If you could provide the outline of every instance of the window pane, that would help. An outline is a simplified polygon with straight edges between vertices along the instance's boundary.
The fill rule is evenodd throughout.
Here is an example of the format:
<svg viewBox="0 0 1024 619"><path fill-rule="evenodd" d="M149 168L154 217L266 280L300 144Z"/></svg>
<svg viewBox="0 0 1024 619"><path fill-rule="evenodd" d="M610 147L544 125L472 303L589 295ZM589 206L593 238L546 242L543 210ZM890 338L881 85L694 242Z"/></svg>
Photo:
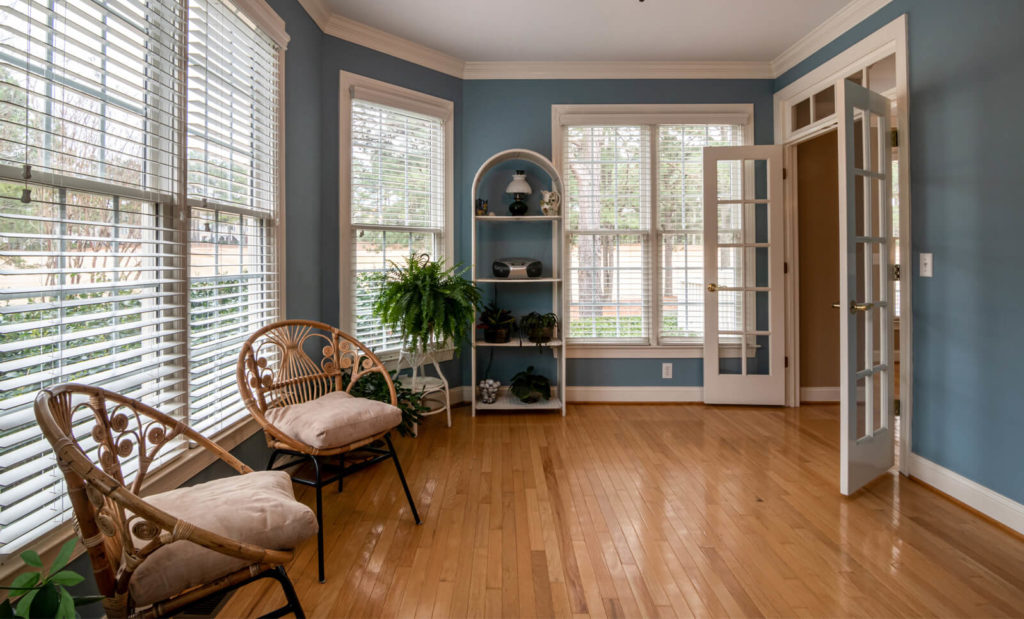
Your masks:
<svg viewBox="0 0 1024 619"><path fill-rule="evenodd" d="M570 285L569 310L569 337L596 340L640 340L648 337L649 307L648 238L646 234L598 234L570 233L568 241Z"/></svg>
<svg viewBox="0 0 1024 619"><path fill-rule="evenodd" d="M445 129L441 120L355 98L352 102L351 128L352 140L351 220L353 227L353 327L357 338L376 350L396 349L402 344L395 334L382 328L372 311L372 304L377 292L372 276L386 271L392 262L401 263L409 256L426 254L432 259L443 258L443 233L445 222Z"/></svg>

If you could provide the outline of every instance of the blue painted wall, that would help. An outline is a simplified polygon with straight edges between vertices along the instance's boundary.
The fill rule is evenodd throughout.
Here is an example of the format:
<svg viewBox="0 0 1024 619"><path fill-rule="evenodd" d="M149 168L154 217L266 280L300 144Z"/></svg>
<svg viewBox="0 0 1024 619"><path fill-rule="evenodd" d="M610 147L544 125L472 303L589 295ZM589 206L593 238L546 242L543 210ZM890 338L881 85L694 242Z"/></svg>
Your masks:
<svg viewBox="0 0 1024 619"><path fill-rule="evenodd" d="M918 252L934 252L934 278L921 278L913 265L914 393L913 451L1018 502L1024 502L1024 459L1020 445L1024 437L1024 395L1019 378L1024 374L1024 330L1021 326L1024 280L1020 275L1024 252L1020 237L1024 222L1020 183L1024 122L1017 111L1024 97L1024 4L1018 0L963 2L959 0L896 0L775 81L777 91L901 14L908 14L912 218L911 246L916 264Z"/></svg>
<svg viewBox="0 0 1024 619"><path fill-rule="evenodd" d="M551 104L677 103L753 103L755 118L755 144L772 144L772 80L473 80L464 82L461 153L463 163L462 178L466 180L456 193L456 219L468 220L472 179L480 165L496 152L511 148L528 148L551 158ZM702 384L702 361L697 359L571 359L567 363L567 384L582 386L698 386ZM456 251L459 260L468 264L471 260L470 228L466 225L457 236ZM673 379L661 379L661 362L674 362ZM512 369L496 361L498 379ZM463 362L463 383L469 379L468 359Z"/></svg>

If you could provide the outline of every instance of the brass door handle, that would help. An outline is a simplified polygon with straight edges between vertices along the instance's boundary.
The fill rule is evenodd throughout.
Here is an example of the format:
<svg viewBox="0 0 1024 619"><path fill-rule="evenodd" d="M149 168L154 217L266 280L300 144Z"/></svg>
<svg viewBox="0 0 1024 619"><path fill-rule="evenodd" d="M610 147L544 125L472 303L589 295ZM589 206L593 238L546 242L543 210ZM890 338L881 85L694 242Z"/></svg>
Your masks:
<svg viewBox="0 0 1024 619"><path fill-rule="evenodd" d="M719 290L719 286L715 283L709 283L707 286L707 291L713 293L718 291Z"/></svg>
<svg viewBox="0 0 1024 619"><path fill-rule="evenodd" d="M872 304L865 304L861 303L851 302L850 307L850 313L865 312L869 310L872 306ZM833 303L832 306L835 309L840 309L840 303Z"/></svg>
<svg viewBox="0 0 1024 619"><path fill-rule="evenodd" d="M837 302L832 304L832 308L836 309L840 309L840 303Z"/></svg>

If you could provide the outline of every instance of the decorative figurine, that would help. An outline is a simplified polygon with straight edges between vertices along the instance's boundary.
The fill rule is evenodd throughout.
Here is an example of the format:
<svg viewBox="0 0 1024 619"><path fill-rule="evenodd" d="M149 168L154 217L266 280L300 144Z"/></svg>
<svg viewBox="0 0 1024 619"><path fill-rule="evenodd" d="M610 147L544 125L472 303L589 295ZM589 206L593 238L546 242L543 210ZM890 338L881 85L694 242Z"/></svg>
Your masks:
<svg viewBox="0 0 1024 619"><path fill-rule="evenodd" d="M560 196L558 192L553 190L551 191L541 190L542 197L541 204L541 208L544 215L549 216L559 215L560 200Z"/></svg>
<svg viewBox="0 0 1024 619"><path fill-rule="evenodd" d="M488 200L477 198L475 205L475 211L477 216L483 216L488 215Z"/></svg>

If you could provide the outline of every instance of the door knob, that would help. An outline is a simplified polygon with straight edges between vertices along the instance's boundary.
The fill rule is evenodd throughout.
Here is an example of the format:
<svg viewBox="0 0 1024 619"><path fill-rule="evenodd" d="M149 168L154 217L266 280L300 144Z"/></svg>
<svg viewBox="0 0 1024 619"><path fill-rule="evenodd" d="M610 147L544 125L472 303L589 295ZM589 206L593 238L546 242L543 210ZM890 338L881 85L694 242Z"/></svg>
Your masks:
<svg viewBox="0 0 1024 619"><path fill-rule="evenodd" d="M707 291L713 293L718 291L719 290L719 286L715 283L709 283L707 286Z"/></svg>

